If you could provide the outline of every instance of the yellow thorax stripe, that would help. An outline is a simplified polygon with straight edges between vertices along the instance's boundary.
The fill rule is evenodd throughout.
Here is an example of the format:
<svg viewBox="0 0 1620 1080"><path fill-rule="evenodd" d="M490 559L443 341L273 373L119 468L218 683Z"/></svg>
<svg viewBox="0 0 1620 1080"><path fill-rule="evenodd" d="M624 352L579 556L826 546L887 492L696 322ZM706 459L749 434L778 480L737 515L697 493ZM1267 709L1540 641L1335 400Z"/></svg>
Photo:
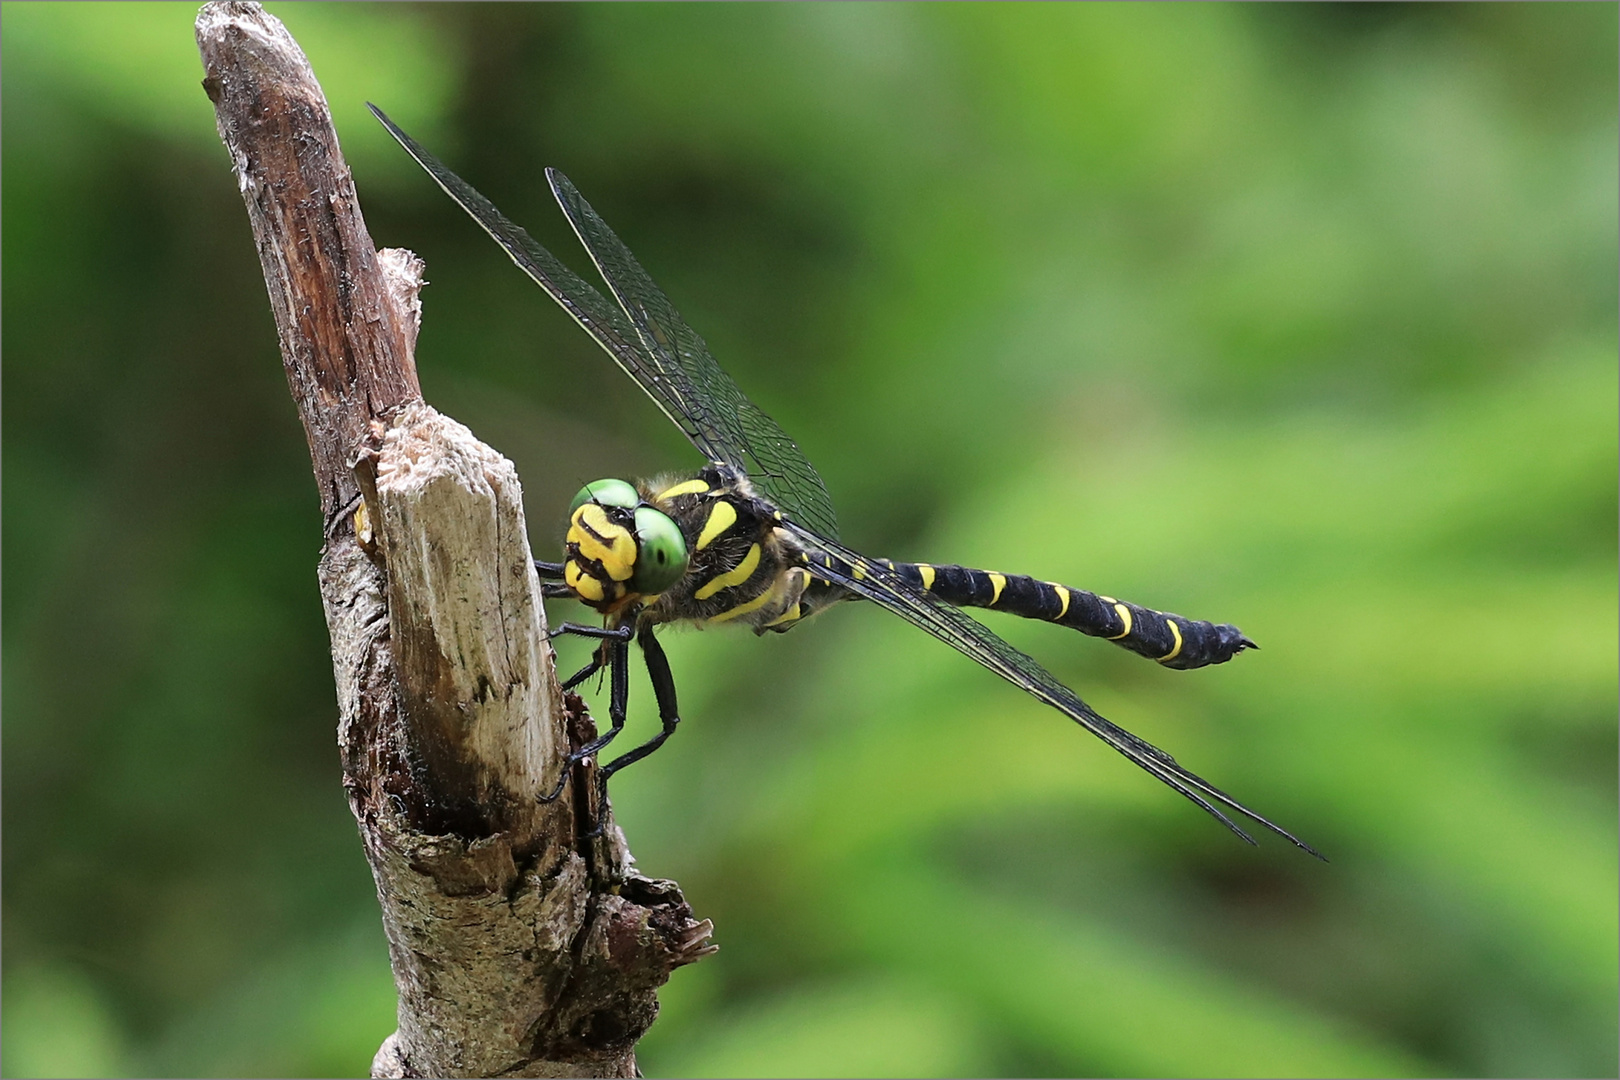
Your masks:
<svg viewBox="0 0 1620 1080"><path fill-rule="evenodd" d="M775 589L767 589L755 598L731 608L708 619L709 623L718 623L727 621L752 612L771 600L777 594Z"/></svg>
<svg viewBox="0 0 1620 1080"><path fill-rule="evenodd" d="M696 550L701 550L725 531L738 520L736 510L728 501L716 501L696 543Z"/></svg>
<svg viewBox="0 0 1620 1080"><path fill-rule="evenodd" d="M677 484L655 495L655 500L665 500L688 494L700 494L709 490L708 484L701 479L694 478Z"/></svg>
<svg viewBox="0 0 1620 1080"><path fill-rule="evenodd" d="M1179 627L1175 621L1167 618L1166 620L1171 630L1175 640L1175 647L1164 656L1158 658L1157 662L1165 663L1175 658L1180 652L1183 646L1183 639Z"/></svg>
<svg viewBox="0 0 1620 1080"><path fill-rule="evenodd" d="M694 598L698 600L707 599L722 589L744 583L752 576L759 564L761 556L761 547L757 543L752 545L740 564L732 570L712 578L694 593Z"/></svg>
<svg viewBox="0 0 1620 1080"><path fill-rule="evenodd" d="M925 591L930 590L935 579L936 572L934 567L928 564L918 564L918 569L921 576L922 587Z"/></svg>

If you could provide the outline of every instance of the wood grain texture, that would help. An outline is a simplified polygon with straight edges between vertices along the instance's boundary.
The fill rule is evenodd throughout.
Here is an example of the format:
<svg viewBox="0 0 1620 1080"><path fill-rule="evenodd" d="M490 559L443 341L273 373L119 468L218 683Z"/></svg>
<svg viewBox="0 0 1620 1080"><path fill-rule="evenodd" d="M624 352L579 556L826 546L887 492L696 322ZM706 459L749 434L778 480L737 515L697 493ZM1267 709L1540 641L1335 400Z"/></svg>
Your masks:
<svg viewBox="0 0 1620 1080"><path fill-rule="evenodd" d="M332 647L343 780L376 884L399 1000L399 1028L375 1055L376 1076L634 1076L634 1045L657 1015L656 990L675 968L712 952L710 923L696 919L674 883L641 878L607 806L587 806L593 765L584 764L557 803L541 804L535 795L553 785L569 748L595 733L581 702L559 690L526 532L520 483L510 462L421 401L413 358L423 264L408 252L373 250L319 85L291 35L256 4L214 2L198 14L197 37L222 138L230 152L262 263L291 392L307 436L325 524L318 576ZM582 841L599 814L606 818L600 836Z"/></svg>

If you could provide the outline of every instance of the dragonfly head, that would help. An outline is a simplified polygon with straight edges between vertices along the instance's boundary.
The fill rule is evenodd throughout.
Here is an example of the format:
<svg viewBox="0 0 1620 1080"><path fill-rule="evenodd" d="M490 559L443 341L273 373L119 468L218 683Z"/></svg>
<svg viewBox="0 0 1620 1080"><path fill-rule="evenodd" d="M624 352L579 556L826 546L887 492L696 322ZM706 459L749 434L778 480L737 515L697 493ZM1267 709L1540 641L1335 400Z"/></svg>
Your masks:
<svg viewBox="0 0 1620 1080"><path fill-rule="evenodd" d="M666 514L648 503L633 485L621 480L607 479L588 484L574 497L566 541L565 581L582 602L604 613L611 613L636 600L645 600L669 588L685 574L689 562L685 540L679 526Z"/></svg>

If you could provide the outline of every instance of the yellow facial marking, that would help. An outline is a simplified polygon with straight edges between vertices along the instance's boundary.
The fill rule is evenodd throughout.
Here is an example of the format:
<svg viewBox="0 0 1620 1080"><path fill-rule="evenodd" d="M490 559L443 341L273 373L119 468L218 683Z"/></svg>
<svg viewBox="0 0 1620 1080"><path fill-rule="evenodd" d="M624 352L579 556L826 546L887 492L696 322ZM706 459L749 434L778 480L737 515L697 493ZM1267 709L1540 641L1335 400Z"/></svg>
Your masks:
<svg viewBox="0 0 1620 1080"><path fill-rule="evenodd" d="M988 575L993 587L993 594L988 606L993 606L998 601L1006 583L1005 575L994 572L989 572Z"/></svg>
<svg viewBox="0 0 1620 1080"><path fill-rule="evenodd" d="M922 587L925 591L930 590L935 579L936 573L935 568L927 564L918 564L918 568L921 576Z"/></svg>
<svg viewBox="0 0 1620 1080"><path fill-rule="evenodd" d="M1175 640L1174 648L1164 656L1158 658L1157 662L1164 663L1174 659L1179 653L1183 646L1183 639L1177 623L1172 619L1167 618L1166 621L1170 627Z"/></svg>
<svg viewBox="0 0 1620 1080"><path fill-rule="evenodd" d="M585 600L595 603L601 602L605 595L601 582L594 578L583 574L576 562L570 561L565 564L564 575L566 584Z"/></svg>
<svg viewBox="0 0 1620 1080"><path fill-rule="evenodd" d="M585 558L601 562L611 578L616 581L628 580L633 573L637 552L635 540L629 531L610 522L601 506L594 503L586 503L575 513L575 526L569 530L568 541L578 544L580 553Z"/></svg>
<svg viewBox="0 0 1620 1080"><path fill-rule="evenodd" d="M1061 602L1060 612L1054 617L1054 621L1060 620L1065 616L1070 604L1071 596L1070 592L1065 586L1055 583L1048 583L1056 591L1060 598Z"/></svg>
<svg viewBox="0 0 1620 1080"><path fill-rule="evenodd" d="M1133 622L1131 612L1125 604L1114 601L1110 598L1102 598L1112 602L1115 610L1122 620L1124 628L1120 634L1109 637L1108 640L1118 640L1127 636L1131 633Z"/></svg>
<svg viewBox="0 0 1620 1080"><path fill-rule="evenodd" d="M700 479L691 479L675 485L657 494L655 500L661 501L689 494L700 494L709 490L708 484Z"/></svg>
<svg viewBox="0 0 1620 1080"><path fill-rule="evenodd" d="M696 545L696 550L701 550L732 526L737 520L736 509L727 501L717 501L714 506L701 532Z"/></svg>
<svg viewBox="0 0 1620 1080"><path fill-rule="evenodd" d="M732 570L712 578L694 593L694 598L700 600L706 599L723 589L744 583L753 575L760 561L761 551L759 544L753 544L742 561Z"/></svg>
<svg viewBox="0 0 1620 1080"><path fill-rule="evenodd" d="M765 604L775 596L775 590L767 589L757 597L710 618L707 622L714 623L725 622L752 612Z"/></svg>
<svg viewBox="0 0 1620 1080"><path fill-rule="evenodd" d="M802 616L801 604L796 602L780 616L764 624L767 628L799 620Z"/></svg>

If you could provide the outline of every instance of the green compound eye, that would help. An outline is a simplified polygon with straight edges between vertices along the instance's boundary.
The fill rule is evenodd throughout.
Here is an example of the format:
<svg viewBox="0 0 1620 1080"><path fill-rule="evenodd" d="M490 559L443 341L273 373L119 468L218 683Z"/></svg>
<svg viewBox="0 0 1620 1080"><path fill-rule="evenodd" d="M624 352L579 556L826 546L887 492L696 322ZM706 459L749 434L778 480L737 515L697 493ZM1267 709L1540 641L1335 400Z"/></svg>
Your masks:
<svg viewBox="0 0 1620 1080"><path fill-rule="evenodd" d="M637 506L640 501L640 495L632 485L622 480L614 479L605 479L592 482L581 489L572 502L569 512L570 516L588 501L594 501L602 505L614 506L628 508Z"/></svg>
<svg viewBox="0 0 1620 1080"><path fill-rule="evenodd" d="M635 511L635 522L639 544L639 549L630 586L634 591L647 595L659 594L685 575L688 563L686 544L680 529L670 517L652 507L642 506Z"/></svg>

